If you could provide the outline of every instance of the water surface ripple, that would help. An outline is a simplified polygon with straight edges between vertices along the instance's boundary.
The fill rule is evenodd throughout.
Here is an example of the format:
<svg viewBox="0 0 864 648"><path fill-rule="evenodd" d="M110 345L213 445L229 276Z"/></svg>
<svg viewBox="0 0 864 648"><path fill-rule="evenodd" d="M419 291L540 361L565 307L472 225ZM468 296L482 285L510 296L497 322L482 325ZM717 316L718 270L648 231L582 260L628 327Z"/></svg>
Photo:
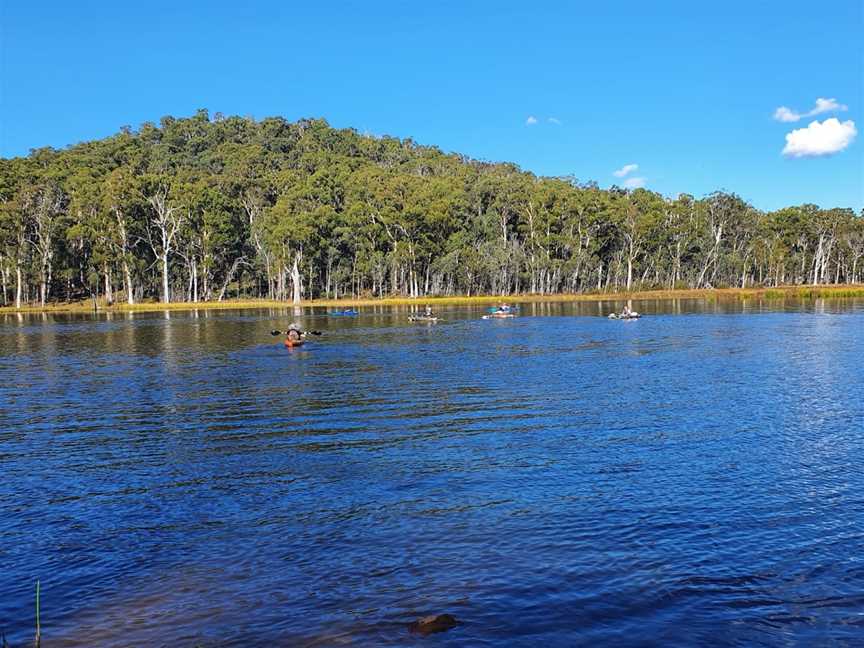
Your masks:
<svg viewBox="0 0 864 648"><path fill-rule="evenodd" d="M0 316L0 625L14 648L33 638L35 580L41 579L43 646L154 646L862 646L864 637L864 301L749 306L686 302L638 304L649 315L637 322L613 322L599 316L615 304L526 304L517 320L480 321L481 309L450 309L437 327L408 325L405 311L376 308L348 320L304 312L304 325L327 333L302 349L286 350L268 332L296 318L288 310L62 316ZM406 632L409 620L448 611L463 622L457 629L426 639Z"/></svg>

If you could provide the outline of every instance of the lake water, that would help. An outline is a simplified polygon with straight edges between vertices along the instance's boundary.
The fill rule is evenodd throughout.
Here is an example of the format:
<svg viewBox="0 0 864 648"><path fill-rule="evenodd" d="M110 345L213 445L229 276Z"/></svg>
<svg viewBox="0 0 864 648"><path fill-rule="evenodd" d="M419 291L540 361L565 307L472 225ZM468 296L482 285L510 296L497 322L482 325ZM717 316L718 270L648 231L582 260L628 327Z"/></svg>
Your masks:
<svg viewBox="0 0 864 648"><path fill-rule="evenodd" d="M306 311L300 321L325 333L301 349L288 350L268 332L296 319L290 310L0 317L0 628L16 648L34 637L34 583L40 579L43 647L98 646L864 646L864 301L723 304L684 301L634 303L647 316L637 322L613 322L601 316L619 304L524 304L519 319L481 321L482 307L442 309L446 321L434 326L407 324L405 310L362 309L358 318L332 318ZM407 623L435 612L455 614L461 626L429 637L408 633Z"/></svg>

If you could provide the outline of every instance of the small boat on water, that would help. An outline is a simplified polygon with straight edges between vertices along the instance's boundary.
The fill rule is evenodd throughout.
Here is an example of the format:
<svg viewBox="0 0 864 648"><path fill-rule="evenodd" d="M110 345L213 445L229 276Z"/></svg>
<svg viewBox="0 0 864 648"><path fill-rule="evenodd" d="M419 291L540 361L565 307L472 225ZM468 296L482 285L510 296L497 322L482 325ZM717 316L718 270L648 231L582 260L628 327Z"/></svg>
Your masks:
<svg viewBox="0 0 864 648"><path fill-rule="evenodd" d="M488 309L489 313L482 316L482 319L499 319L516 317L518 309L518 305L510 306L512 305L503 304L496 307L491 307Z"/></svg>
<svg viewBox="0 0 864 648"><path fill-rule="evenodd" d="M409 316L409 322L422 323L435 323L439 321L439 318L436 316L425 316L419 315L417 316Z"/></svg>
<svg viewBox="0 0 864 648"><path fill-rule="evenodd" d="M358 311L351 309L346 309L341 311L332 311L328 312L328 316L333 317L354 317L359 315Z"/></svg>
<svg viewBox="0 0 864 648"><path fill-rule="evenodd" d="M635 320L641 318L641 314L636 312L632 312L628 314L610 313L608 316L609 319L618 320Z"/></svg>

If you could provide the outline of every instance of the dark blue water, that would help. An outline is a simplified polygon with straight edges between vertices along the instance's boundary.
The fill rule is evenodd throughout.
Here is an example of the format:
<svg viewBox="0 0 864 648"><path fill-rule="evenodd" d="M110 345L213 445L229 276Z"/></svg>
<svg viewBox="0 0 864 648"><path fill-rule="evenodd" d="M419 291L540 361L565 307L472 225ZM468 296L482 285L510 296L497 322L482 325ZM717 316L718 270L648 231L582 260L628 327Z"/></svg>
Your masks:
<svg viewBox="0 0 864 648"><path fill-rule="evenodd" d="M609 305L526 305L516 320L480 321L481 309L452 311L436 326L408 325L405 312L380 309L337 320L305 314L303 322L326 333L301 350L287 350L268 332L295 319L288 311L243 311L99 316L4 316L0 322L0 624L14 648L33 639L35 581L41 580L43 647L82 646L864 646L864 301L747 306L680 302L634 304L649 315L634 323L602 318ZM449 632L425 637L409 634L406 624L421 616L446 612L463 622Z"/></svg>

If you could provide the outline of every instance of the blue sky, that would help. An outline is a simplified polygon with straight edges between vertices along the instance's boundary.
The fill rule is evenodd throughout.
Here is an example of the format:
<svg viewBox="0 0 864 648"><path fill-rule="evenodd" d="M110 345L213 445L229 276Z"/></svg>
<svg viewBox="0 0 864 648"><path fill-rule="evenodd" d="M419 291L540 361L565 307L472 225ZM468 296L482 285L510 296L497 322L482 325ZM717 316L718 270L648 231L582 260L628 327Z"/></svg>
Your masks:
<svg viewBox="0 0 864 648"><path fill-rule="evenodd" d="M225 2L3 2L0 91L0 156L16 156L43 144L58 147L115 133L120 126L158 120L162 115L190 115L198 108L240 116L324 117L335 126L404 137L483 159L512 162L541 175L570 175L607 185L629 181L669 195L685 192L701 195L716 189L734 191L764 210L811 201L824 206L864 207L864 135L859 134L864 97L864 20L861 0L840 0L832 3L735 1L569 2ZM771 117L780 106L788 108L787 120L811 112L819 98L836 100L825 112L785 122ZM786 135L815 121L818 127L797 133L785 156ZM631 163L639 166L619 179L612 174Z"/></svg>

